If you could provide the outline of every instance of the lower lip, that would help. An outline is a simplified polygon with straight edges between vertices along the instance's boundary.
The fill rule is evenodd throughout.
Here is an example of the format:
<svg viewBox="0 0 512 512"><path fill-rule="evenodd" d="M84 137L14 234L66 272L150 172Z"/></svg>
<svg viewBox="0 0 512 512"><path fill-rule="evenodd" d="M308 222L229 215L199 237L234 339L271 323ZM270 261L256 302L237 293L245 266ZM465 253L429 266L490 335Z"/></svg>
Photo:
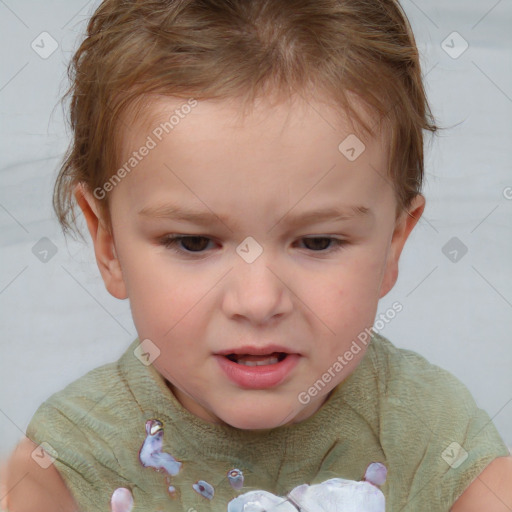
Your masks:
<svg viewBox="0 0 512 512"><path fill-rule="evenodd" d="M301 356L297 354L288 354L285 359L275 364L256 366L248 366L236 363L221 355L214 355L220 366L230 380L237 384L241 387L247 389L265 389L279 385L290 373L298 363Z"/></svg>

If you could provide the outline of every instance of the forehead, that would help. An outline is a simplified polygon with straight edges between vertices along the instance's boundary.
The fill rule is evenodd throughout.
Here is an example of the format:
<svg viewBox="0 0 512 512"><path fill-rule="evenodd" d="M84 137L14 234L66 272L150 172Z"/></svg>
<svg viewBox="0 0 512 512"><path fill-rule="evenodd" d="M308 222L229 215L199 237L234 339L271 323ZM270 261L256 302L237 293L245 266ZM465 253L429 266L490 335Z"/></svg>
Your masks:
<svg viewBox="0 0 512 512"><path fill-rule="evenodd" d="M237 130L248 129L251 125L272 118L272 123L282 131L290 127L287 123L292 116L296 122L300 121L318 127L329 128L334 132L356 135L361 140L366 142L371 137L345 109L325 93L311 94L301 93L290 96L274 94L268 97L260 97L253 102L248 102L241 98L212 99L198 100L191 96L187 97L167 96L157 94L141 96L123 112L118 128L120 146L128 151L141 135L167 136L179 126L188 117L188 124L194 123L199 116L201 125L208 116L220 127L230 126ZM356 114L375 132L374 137L380 140L383 148L388 148L389 129L365 103L352 93L347 92L346 96Z"/></svg>
<svg viewBox="0 0 512 512"><path fill-rule="evenodd" d="M192 99L160 96L140 104L139 111L126 118L121 142L123 161L151 138L154 147L125 182L133 184L129 199L141 209L157 199L162 203L173 189L181 189L180 200L188 198L199 204L198 198L202 197L218 209L239 209L243 204L255 206L257 202L265 201L269 209L278 209L283 200L290 207L294 198L302 197L308 188L312 190L307 199L317 205L342 191L368 199L377 197L383 186L392 187L386 176L388 156L386 133L371 137L365 136L342 110L328 101L297 96L278 102L259 101L244 109L242 103L236 99L196 101ZM359 108L358 113L371 125L376 123L366 111Z"/></svg>

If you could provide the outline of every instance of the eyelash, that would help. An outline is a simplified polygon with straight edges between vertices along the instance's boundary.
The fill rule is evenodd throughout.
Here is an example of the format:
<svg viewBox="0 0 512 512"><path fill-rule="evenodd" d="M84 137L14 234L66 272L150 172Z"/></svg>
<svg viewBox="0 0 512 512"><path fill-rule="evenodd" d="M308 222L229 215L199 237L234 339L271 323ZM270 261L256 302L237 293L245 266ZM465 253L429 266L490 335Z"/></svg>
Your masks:
<svg viewBox="0 0 512 512"><path fill-rule="evenodd" d="M183 250L177 247L182 240L189 239L199 239L212 241L210 238L202 236L190 236L168 235L160 240L160 244L166 248L180 254L184 254L188 256L192 256L204 254L205 251L195 251ZM348 242L345 240L327 236L316 237L304 237L300 240L328 240L335 243L335 247L329 250L311 250L313 253L328 254L342 250Z"/></svg>

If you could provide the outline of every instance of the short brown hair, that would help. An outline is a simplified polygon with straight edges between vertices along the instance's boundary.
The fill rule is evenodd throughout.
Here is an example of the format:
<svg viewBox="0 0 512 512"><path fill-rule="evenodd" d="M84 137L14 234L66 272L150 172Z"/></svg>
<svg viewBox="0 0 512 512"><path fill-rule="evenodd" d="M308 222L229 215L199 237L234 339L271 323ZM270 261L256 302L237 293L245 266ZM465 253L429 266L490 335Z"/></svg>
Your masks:
<svg viewBox="0 0 512 512"><path fill-rule="evenodd" d="M423 146L423 130L437 131L422 82L418 51L408 19L397 1L389 0L104 0L90 19L86 37L69 64L68 73L71 85L62 100L70 97L70 119L73 136L55 184L53 205L64 232L75 226L73 189L81 182L91 191L103 185L117 170L121 115L136 107L142 109L145 100L154 94L197 99L224 99L238 97L249 105L257 96L278 92L288 95L309 90L324 91L333 102L356 119L363 132L373 135L375 126L389 128L389 153L387 175L393 184L399 210L406 209L421 190L424 169ZM377 121L372 128L354 112L349 99L353 94L376 115ZM103 214L108 214L108 196L98 202Z"/></svg>

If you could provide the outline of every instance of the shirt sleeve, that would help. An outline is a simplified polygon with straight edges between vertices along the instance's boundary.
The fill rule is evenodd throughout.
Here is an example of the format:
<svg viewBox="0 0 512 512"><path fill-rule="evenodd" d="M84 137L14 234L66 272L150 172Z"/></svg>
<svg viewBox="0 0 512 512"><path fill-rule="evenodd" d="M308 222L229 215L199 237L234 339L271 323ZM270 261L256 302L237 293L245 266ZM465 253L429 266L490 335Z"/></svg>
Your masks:
<svg viewBox="0 0 512 512"><path fill-rule="evenodd" d="M95 370L52 396L38 408L27 428L27 436L35 443L42 446L54 459L53 463L63 479L81 512L109 512L111 496L118 487L130 488L135 502L133 512L161 509L168 501L161 473L143 468L139 460L139 451L145 436L138 427L146 422L145 413L135 405L112 371L108 368Z"/></svg>
<svg viewBox="0 0 512 512"><path fill-rule="evenodd" d="M380 428L383 449L393 471L396 488L407 489L401 496L391 494L389 502L390 510L415 511L448 511L464 491L495 458L509 455L509 451L487 413L478 407L467 388L452 374L430 363L417 353L402 349L397 349L392 355L392 366L398 368L395 378L389 378L384 394Z"/></svg>
<svg viewBox="0 0 512 512"><path fill-rule="evenodd" d="M75 418L70 418L62 411L50 405L45 402L40 406L31 420L27 430L27 436L35 443L42 446L50 457L78 505L80 512L98 511L109 512L109 497L115 488L126 486L127 482L123 482L119 475L112 466L111 452L102 440L94 434L94 430L87 427L87 418L83 419L83 425ZM97 449L103 445L104 450Z"/></svg>

